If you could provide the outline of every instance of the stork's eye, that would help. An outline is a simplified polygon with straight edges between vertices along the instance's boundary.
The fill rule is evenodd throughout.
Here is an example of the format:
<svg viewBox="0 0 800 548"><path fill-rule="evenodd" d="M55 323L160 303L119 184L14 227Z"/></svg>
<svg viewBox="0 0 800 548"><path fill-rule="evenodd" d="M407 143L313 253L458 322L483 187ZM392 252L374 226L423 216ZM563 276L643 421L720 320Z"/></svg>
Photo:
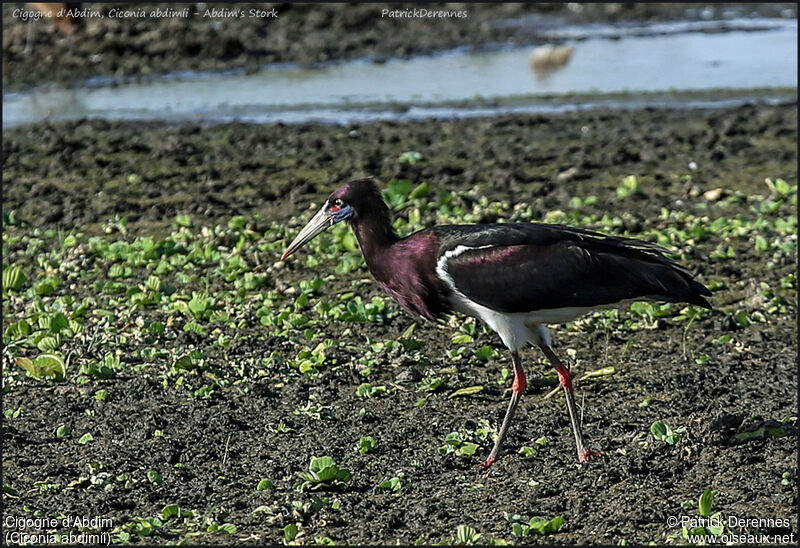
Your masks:
<svg viewBox="0 0 800 548"><path fill-rule="evenodd" d="M342 207L343 203L341 199L335 199L333 203L333 205L339 208Z"/></svg>

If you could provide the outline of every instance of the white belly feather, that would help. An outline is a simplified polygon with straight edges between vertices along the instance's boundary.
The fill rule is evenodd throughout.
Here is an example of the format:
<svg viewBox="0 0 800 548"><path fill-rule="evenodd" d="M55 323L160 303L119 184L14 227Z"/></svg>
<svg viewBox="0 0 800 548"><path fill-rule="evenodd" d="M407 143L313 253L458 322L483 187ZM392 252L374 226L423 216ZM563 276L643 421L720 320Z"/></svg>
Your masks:
<svg viewBox="0 0 800 548"><path fill-rule="evenodd" d="M471 249L479 249L493 246L492 245L477 247L458 246L442 255L437 262L436 271L439 278L445 282L452 291L448 301L454 310L480 319L499 335L506 346L512 351L518 352L529 344L552 346L550 334L544 324L563 323L574 320L599 307L567 307L516 313L506 313L493 310L470 299L457 289L452 278L447 271L446 267L448 259Z"/></svg>

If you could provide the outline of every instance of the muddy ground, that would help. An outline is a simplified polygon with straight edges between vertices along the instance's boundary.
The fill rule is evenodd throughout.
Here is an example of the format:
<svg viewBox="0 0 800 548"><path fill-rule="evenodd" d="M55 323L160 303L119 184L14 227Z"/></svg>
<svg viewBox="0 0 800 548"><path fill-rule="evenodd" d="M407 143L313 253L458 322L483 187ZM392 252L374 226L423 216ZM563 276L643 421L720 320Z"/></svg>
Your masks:
<svg viewBox="0 0 800 548"><path fill-rule="evenodd" d="M389 395L366 400L357 396L359 344L397 338L413 321L403 314L388 314L387 321L356 324L331 321L317 328L342 344L334 351L340 362L312 380L292 372L255 374L216 388L207 400L163 383L164 360L142 361L112 378L77 384L74 370L60 383L29 379L4 355L4 410L23 409L19 416L4 420L3 480L16 494L3 496L6 515L102 515L121 527L175 504L198 515L130 540L151 543L282 543L286 524L300 523L300 542L384 544L451 541L457 525L470 525L483 537L522 543L681 543L680 528L667 525L669 516L697 515L696 500L707 487L716 491L714 509L742 517L797 519L797 440L792 420L782 431L790 435L737 442L734 437L767 422L797 416L796 285L782 291L789 308L747 328L737 324L725 311L762 309L756 281L775 287L795 270L794 253L768 260L748 238L728 238L736 259L710 257L721 240L713 236L688 248L685 263L703 279L724 282L712 299L717 310L690 326L668 317L651 329L624 329L625 311L610 329L553 329L557 350L574 349L578 374L614 365L616 374L578 383L579 401L585 401L584 428L590 442L604 457L578 465L563 397L543 399L550 387L531 387L521 404L504 456L488 474L473 467L492 445L483 441L475 457L440 456L446 434L500 421L508 400L499 373L511 363L495 335L478 331L473 347L492 345L501 356L482 365L446 358L455 329L421 324L413 335L424 342L424 358L401 351L382 355L368 382L392 388ZM50 228L102 237L119 217L129 219L128 234L104 235L112 240L170 233L177 213L189 213L198 231L243 214L258 235L258 261L267 266L270 289L296 288L301 280L333 274L335 261L310 269L301 257L280 268L271 266L285 240L270 248L276 223L298 225L291 219L322 199L338 182L371 173L382 183L402 177L453 191L468 212L481 198L532 205L536 219L553 210L569 211L571 197L597 196L582 212L619 215L623 224L604 230L634 234L652 226L669 229L659 218L663 209L688 213L705 200L709 217L754 217L755 198L725 202L724 197L769 195L764 178L781 178L796 186L797 104L754 105L724 110L599 111L553 116L516 116L474 120L368 124L339 127L309 125L182 127L90 121L28 127L4 132L3 212L16 212L9 236ZM259 325L244 331L225 354L185 332L164 345L201 348L219 371L279 351L291 353L300 343ZM311 456L329 455L354 474L345 491L321 491L341 505L303 514L291 502L310 503L313 494L295 491L296 473L306 470ZM381 293L363 268L329 279L312 298L314 302L354 287L366 300ZM506 514L566 518L560 532L543 537L514 537ZM656 419L688 430L675 446L654 440L648 429ZM91 354L99 333L88 332L71 343L72 364ZM431 393L419 391L416 374L445 372L446 389ZM616 193L622 177L638 174L642 192L621 203ZM93 297L93 286L79 277L57 293ZM532 349L523 357L531 380L549 369ZM379 481L401 476L403 488L395 494L377 488ZM449 399L455 388L485 385L480 395ZM3 264L26 260L25 248L11 244ZM377 439L376 449L359 455L358 440L368 434ZM412 165L397 159L407 150L419 151L425 160ZM12 301L3 327L22 316L19 301ZM134 336L119 346L125 356L142 350ZM237 526L233 534L206 531L211 522ZM297 412L310 404L324 408L319 418ZM161 485L144 480L149 469L162 473ZM255 490L261 478L272 479L275 489ZM68 424L73 435L57 437L56 425ZM518 454L523 445L538 448L531 458ZM95 441L78 444L79 434L91 431ZM707 201L702 193L722 187L721 195ZM487 210L476 220L493 221L496 215ZM100 387L107 392L102 402L93 396ZM129 473L132 483L110 480Z"/></svg>
<svg viewBox="0 0 800 548"><path fill-rule="evenodd" d="M384 9L408 8L401 4L274 4L184 3L171 6L176 9L190 7L187 17L158 18L133 15L123 18L109 16L111 9L150 12L157 7L164 8L166 4L86 3L83 7L99 14L85 17L70 38L48 20L24 21L14 12L24 4L3 4L3 86L6 91L52 82L70 84L94 76L125 77L177 71L243 68L254 69L269 63L284 62L311 63L367 57L379 60L394 56L407 56L460 46L481 47L502 43L530 44L542 42L544 34L565 23L636 21L692 20L757 15L768 17L797 16L794 3L687 4L673 3L610 3L586 4L546 3L486 4L427 4L425 8L468 12L466 18L393 18L380 16ZM202 17L206 10L242 10L246 17ZM249 17L250 9L272 10L277 9L277 18Z"/></svg>
<svg viewBox="0 0 800 548"><path fill-rule="evenodd" d="M384 182L394 179L424 181L453 191L480 187L492 200L529 201L539 217L553 209L563 209L572 195L583 196L613 191L625 175L637 174L658 202L652 205L653 212L714 187L763 194L765 172L790 180L794 178L795 106L746 106L725 110L647 110L629 112L599 111L558 116L510 116L464 121L392 122L343 126L226 124L210 128L190 125L169 127L95 120L34 126L4 132L4 206L35 227L78 227L89 234L100 233L102 226L117 217L126 217L130 231L168 231L177 212L188 213L205 224L221 223L238 214L259 213L265 221L255 226L262 231L271 219L288 219L347 179L372 175ZM404 151L420 151L427 160L415 165L397 160ZM597 203L586 211L604 212L604 206ZM689 170L690 161L699 167Z"/></svg>

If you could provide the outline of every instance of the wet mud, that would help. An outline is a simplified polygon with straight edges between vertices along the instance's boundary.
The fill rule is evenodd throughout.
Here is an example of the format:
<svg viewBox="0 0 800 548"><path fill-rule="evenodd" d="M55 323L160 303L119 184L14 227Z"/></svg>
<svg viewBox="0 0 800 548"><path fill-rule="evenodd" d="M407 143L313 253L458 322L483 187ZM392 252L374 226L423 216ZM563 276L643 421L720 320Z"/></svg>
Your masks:
<svg viewBox="0 0 800 548"><path fill-rule="evenodd" d="M128 372L101 383L108 396L101 402L91 396L100 385L24 380L3 396L4 410L22 408L22 416L4 422L4 481L14 486L19 496L4 496L5 513L101 514L121 525L175 503L215 522L236 524L234 535L210 534L204 525L190 543L282 543L286 524L300 522L303 543L325 536L339 543L447 542L458 524L473 526L483 537L530 543L662 543L681 529L667 526L668 517L696 513L696 500L707 487L716 491L715 508L744 517L785 517L797 521L796 435L790 423L787 436L735 442L733 436L763 422L797 415L796 288L786 313L743 329L719 311L687 327L670 318L645 331L553 329L557 350L574 349L578 374L614 365L616 374L577 383L586 436L604 457L578 465L563 397L544 398L550 387L535 386L548 367L534 349L524 354L531 384L512 428L504 457L487 473L474 468L490 441L472 459L438 453L448 433L499 421L508 403L499 372L511 364L495 334L478 332L474 346L493 345L500 357L481 366L452 362L446 355L455 329L421 325L416 331L430 363L416 363L403 353L383 358L368 382L394 388L391 397L358 398L357 344L398 337L413 321L401 314L383 323L325 325L324 330L343 344L336 354L342 366L323 371L315 381L298 375L285 383L258 376L218 390L207 400L162 385L158 366ZM370 174L383 183L399 177L453 191L466 207L482 198L532 205L537 219L554 210L568 210L573 197L597 196L585 213L613 212L625 221L615 230L634 234L657 221L663 209L689 212L709 189L766 195L764 177L779 177L796 186L797 104L706 110L595 111L578 114L355 125L344 127L307 125L182 127L90 121L26 127L4 132L3 208L30 230L54 228L100 235L113 219L128 218L130 236L168 234L177 213L188 213L199 227L222 223L243 214L259 233L275 222L286 224L344 180ZM776 283L796 270L791 256L769 265L747 239L731 240L737 260L711 258L716 239L697 244L687 263L703 280L722 279L728 286L711 298L717 308L758 308L756 282ZM307 469L310 456L325 454L350 469L354 477L343 492L320 492L341 504L305 514L291 502L311 503L313 494L295 492L296 473ZM255 327L225 352L208 348L209 359L221 365L294 348L267 328ZM560 533L544 537L514 537L506 514L566 518ZM144 481L108 490L91 487L92 462L102 462L104 472L137 476L160 469L164 482L156 487ZM367 300L381 293L361 269L326 281L320 296L355 289ZM297 260L269 273L273 287L296 287L301 280L326 275ZM425 394L427 404L417 407L419 373L457 367L444 392ZM687 427L683 439L673 446L653 440L648 428L656 419ZM622 177L638 174L643 194L621 204L615 194ZM55 434L58 423L68 423L74 432L94 431L95 441L85 446ZM184 538L185 529L164 528L146 541L160 543ZM750 215L747 204L730 212L710 201L708 216ZM376 488L378 482L402 474L403 488L396 494ZM480 395L449 399L454 388L485 385ZM367 434L379 440L375 450L359 455L358 440ZM418 151L425 160L412 165L397 160L405 151ZM316 417L300 412L311 403L331 410ZM260 478L273 479L275 490L256 491ZM188 334L170 344L204 344ZM531 459L517 453L524 445L538 448ZM45 492L38 483L46 480L63 488ZM76 299L93 290L78 283ZM728 332L736 343L715 342ZM496 220L488 209L478 221Z"/></svg>

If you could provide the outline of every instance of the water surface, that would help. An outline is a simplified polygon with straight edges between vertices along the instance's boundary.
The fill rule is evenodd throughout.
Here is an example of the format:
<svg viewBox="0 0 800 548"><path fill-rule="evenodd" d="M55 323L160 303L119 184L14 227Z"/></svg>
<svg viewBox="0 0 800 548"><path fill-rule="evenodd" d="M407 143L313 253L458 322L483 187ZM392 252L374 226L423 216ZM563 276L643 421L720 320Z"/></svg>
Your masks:
<svg viewBox="0 0 800 548"><path fill-rule="evenodd" d="M651 93L669 91L698 91L714 89L797 88L797 20L773 19L748 19L722 22L685 22L638 26L584 25L553 30L553 38L576 49L565 67L545 73L534 71L528 66L532 47L501 48L493 51L471 52L463 48L433 55L391 60L381 63L363 60L306 68L284 65L255 72L185 73L110 86L94 85L69 89L38 89L23 93L3 94L3 127L9 127L48 119L53 120L92 118L205 122L228 120L293 123L315 121L338 123L376 119L395 119L488 114L503 112L546 112L555 109L583 108L581 106L537 100L577 94ZM525 97L525 104L487 107L482 102ZM478 101L474 106L448 107L448 103ZM624 101L606 101L609 106L626 106Z"/></svg>

